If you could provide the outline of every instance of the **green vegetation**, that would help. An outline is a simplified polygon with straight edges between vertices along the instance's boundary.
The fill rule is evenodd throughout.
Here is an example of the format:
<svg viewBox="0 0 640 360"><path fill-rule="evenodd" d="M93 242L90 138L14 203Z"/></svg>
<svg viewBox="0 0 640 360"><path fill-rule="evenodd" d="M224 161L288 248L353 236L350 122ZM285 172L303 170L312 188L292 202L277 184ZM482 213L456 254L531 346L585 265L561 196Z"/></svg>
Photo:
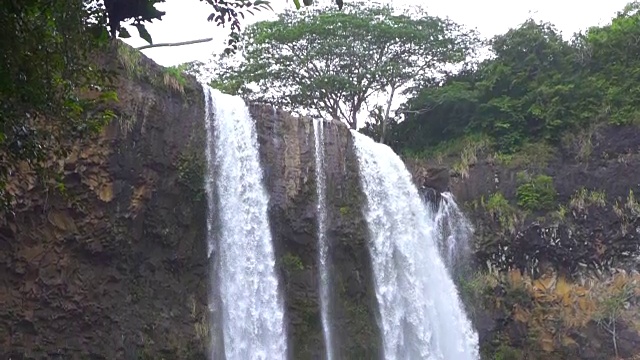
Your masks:
<svg viewBox="0 0 640 360"><path fill-rule="evenodd" d="M122 42L117 42L117 56L120 63L124 69L126 74L131 78L135 79L139 78L142 72L141 65L141 53L137 50L126 44Z"/></svg>
<svg viewBox="0 0 640 360"><path fill-rule="evenodd" d="M568 142L575 148L578 160L584 160L591 154L591 138L598 124L636 124L640 118L637 101L640 96L640 58L634 55L640 51L640 44L636 40L640 34L640 3L634 2L625 7L608 25L591 28L584 33L575 34L570 41L564 40L552 24L528 20L520 26L490 40L493 57L478 64L470 63L461 70L422 86L403 107L405 121L398 122L390 132L389 143L398 151L405 153L423 153L446 143L471 135L482 134L490 138L495 150L509 163L514 157L504 156L526 151L529 159L536 159L529 146L553 146Z"/></svg>
<svg viewBox="0 0 640 360"><path fill-rule="evenodd" d="M588 190L586 188L582 187L575 192L570 199L569 206L573 209L582 211L591 206L603 207L606 206L606 195L604 191Z"/></svg>
<svg viewBox="0 0 640 360"><path fill-rule="evenodd" d="M47 188L60 172L46 165L47 161L65 157L70 149L70 144L76 139L86 137L99 131L115 115L104 105L117 99L114 92L109 88L110 77L108 72L97 69L92 60L92 51L106 48L107 40L100 31L104 23L98 7L71 0L54 2L38 0L13 2L0 6L0 24L5 34L0 41L0 160L0 211L10 208L13 196L7 186L17 169L26 166L37 173L38 184Z"/></svg>
<svg viewBox="0 0 640 360"><path fill-rule="evenodd" d="M627 304L635 301L640 294L639 280L640 275L623 273L603 273L596 277L587 277L580 280L574 280L555 273L548 273L535 278L518 270L499 272L493 268L478 272L461 288L461 294L473 314L482 310L508 318L511 320L495 327L495 341L482 344L482 354L488 359L517 359L538 358L561 359L576 358L577 347L581 334L586 332L595 325L601 327L610 338L617 356L616 343L618 336L618 328L637 328L640 318L634 307ZM526 340L522 336L524 331L527 335Z"/></svg>
<svg viewBox="0 0 640 360"><path fill-rule="evenodd" d="M446 65L462 63L470 54L478 40L476 35L447 19L430 16L417 8L414 15L395 14L392 7L364 1L354 1L345 6L344 12L315 8L305 12L287 11L279 15L278 20L261 22L247 28L242 37L242 61L239 65L236 58L225 54L216 62L219 68L212 86L238 93L255 100L265 101L281 107L331 119L339 119L357 129L358 116L366 107L373 95L384 95L384 101L374 107L372 114L379 119L382 131L377 137L383 138L385 128L391 116L391 102L405 90L427 80L435 73L442 73Z"/></svg>
<svg viewBox="0 0 640 360"><path fill-rule="evenodd" d="M183 64L184 65L174 66L168 67L163 69L163 82L166 87L171 90L184 95L184 87L186 84L186 80L184 72L187 66Z"/></svg>
<svg viewBox="0 0 640 360"><path fill-rule="evenodd" d="M552 208L556 205L556 191L551 177L546 175L540 175L533 177L529 177L524 171L517 174L522 184L516 189L516 194L518 205L524 209L530 211L548 210Z"/></svg>
<svg viewBox="0 0 640 360"><path fill-rule="evenodd" d="M0 24L5 34L0 41L0 171L0 212L11 211L17 191L11 181L21 181L14 174L19 173L23 175L34 173L36 189L48 192L52 189L63 189L61 171L56 164L67 156L73 145L96 134L116 116L110 109L117 96L112 87L114 73L102 68L99 63L100 54L110 51L110 38L131 36L121 24L127 22L137 29L140 36L150 43L152 39L144 24L155 19L160 20L165 13L154 7L165 0L108 1L82 1L68 0L56 1L30 0L9 2L0 7ZM203 0L212 6L213 12L208 18L220 25L230 24L236 35L240 29L239 19L244 17L244 13L270 8L267 1L234 0L230 1ZM129 77L141 76L140 52L119 43L117 50L119 60ZM173 91L181 92L183 84L179 73L169 68L163 79L164 84ZM233 48L233 40L228 45Z"/></svg>
<svg viewBox="0 0 640 360"><path fill-rule="evenodd" d="M510 168L543 169L553 157L555 154L554 148L546 142L526 142L516 153L495 153L495 162Z"/></svg>
<svg viewBox="0 0 640 360"><path fill-rule="evenodd" d="M282 265L284 268L288 273L292 273L304 270L304 266L300 257L290 253L286 253L286 254L282 256L281 261L282 261Z"/></svg>
<svg viewBox="0 0 640 360"><path fill-rule="evenodd" d="M486 203L484 202L484 198L481 199L482 206L486 209L493 218L496 219L502 230L510 234L515 234L517 228L516 228L520 221L520 217L516 208L511 205L501 192L496 192L491 195Z"/></svg>
<svg viewBox="0 0 640 360"><path fill-rule="evenodd" d="M206 165L204 160L202 154L195 152L185 152L177 159L178 179L178 183L187 190L192 197L194 201L200 201L205 199L206 195L205 190L204 177L206 169Z"/></svg>

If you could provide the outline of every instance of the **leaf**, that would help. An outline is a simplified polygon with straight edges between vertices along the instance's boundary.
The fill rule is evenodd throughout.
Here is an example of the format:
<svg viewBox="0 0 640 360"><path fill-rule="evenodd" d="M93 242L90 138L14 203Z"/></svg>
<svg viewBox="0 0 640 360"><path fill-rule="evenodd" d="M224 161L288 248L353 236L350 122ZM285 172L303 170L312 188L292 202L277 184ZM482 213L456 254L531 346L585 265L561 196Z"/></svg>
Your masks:
<svg viewBox="0 0 640 360"><path fill-rule="evenodd" d="M118 34L119 38L130 38L131 36L129 32L128 32L126 28L122 27L121 27Z"/></svg>
<svg viewBox="0 0 640 360"><path fill-rule="evenodd" d="M293 0L296 8L298 11L301 7L300 0Z"/></svg>
<svg viewBox="0 0 640 360"><path fill-rule="evenodd" d="M137 24L133 24L137 29L140 37L146 41L150 44L153 44L151 36L144 25L143 24L135 23Z"/></svg>

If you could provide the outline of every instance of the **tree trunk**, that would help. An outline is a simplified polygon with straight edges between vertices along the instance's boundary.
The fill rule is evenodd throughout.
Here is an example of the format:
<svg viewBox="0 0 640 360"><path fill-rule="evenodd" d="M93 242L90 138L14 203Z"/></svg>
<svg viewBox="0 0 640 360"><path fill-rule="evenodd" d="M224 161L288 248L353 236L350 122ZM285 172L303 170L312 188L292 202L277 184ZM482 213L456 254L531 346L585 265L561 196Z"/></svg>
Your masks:
<svg viewBox="0 0 640 360"><path fill-rule="evenodd" d="M395 86L392 86L390 95L387 103L387 107L382 121L382 130L380 139L380 143L384 144L385 138L386 138L387 126L389 118L390 110L396 89Z"/></svg>
<svg viewBox="0 0 640 360"><path fill-rule="evenodd" d="M352 118L350 124L349 124L351 129L357 130L357 114L358 112L354 109L352 113Z"/></svg>

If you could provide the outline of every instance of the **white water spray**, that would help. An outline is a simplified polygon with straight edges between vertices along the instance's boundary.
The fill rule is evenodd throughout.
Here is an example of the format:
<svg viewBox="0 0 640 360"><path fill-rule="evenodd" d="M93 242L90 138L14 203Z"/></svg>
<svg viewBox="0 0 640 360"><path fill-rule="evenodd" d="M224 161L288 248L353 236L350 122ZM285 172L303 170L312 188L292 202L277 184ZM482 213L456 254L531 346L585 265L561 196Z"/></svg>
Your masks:
<svg viewBox="0 0 640 360"><path fill-rule="evenodd" d="M213 326L223 330L224 356L227 360L282 360L286 359L287 347L284 320L284 309L275 268L275 259L267 214L268 196L263 185L263 177L259 159L256 127L243 100L238 97L227 95L203 85L206 105L207 147L208 171L206 177L206 184L209 201L208 242L211 262L217 273L212 283L221 302L220 326ZM218 217L219 229L214 228L211 213ZM217 300L213 297L209 303Z"/></svg>
<svg viewBox="0 0 640 360"><path fill-rule="evenodd" d="M468 253L469 249L468 241L473 233L474 230L472 225L464 215L458 206L453 195L448 192L441 193L441 198L435 218L436 228L439 232L438 243L443 258L448 268L454 270L463 259L464 255Z"/></svg>
<svg viewBox="0 0 640 360"><path fill-rule="evenodd" d="M321 312L321 318L325 344L326 360L333 360L333 351L330 321L330 307L329 286L328 261L327 257L328 247L326 236L326 186L324 152L324 124L323 120L318 119L314 121L315 147L315 166L317 201L317 227L320 285L319 285Z"/></svg>
<svg viewBox="0 0 640 360"><path fill-rule="evenodd" d="M354 138L363 188L367 199L365 213L370 235L369 247L373 266L376 295L378 301L385 360L416 360L420 359L470 360L479 359L478 337L465 313L456 288L438 251L435 218L422 201L408 171L401 160L388 146L376 143L371 139L352 130Z"/></svg>

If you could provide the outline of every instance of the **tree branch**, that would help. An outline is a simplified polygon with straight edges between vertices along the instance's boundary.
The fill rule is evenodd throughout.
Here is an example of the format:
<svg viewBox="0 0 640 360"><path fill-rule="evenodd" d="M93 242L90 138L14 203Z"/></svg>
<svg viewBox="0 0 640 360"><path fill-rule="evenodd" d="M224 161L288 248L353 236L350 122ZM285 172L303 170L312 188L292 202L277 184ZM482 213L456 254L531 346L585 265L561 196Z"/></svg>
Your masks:
<svg viewBox="0 0 640 360"><path fill-rule="evenodd" d="M137 48L137 50L142 50L150 48L163 47L169 47L187 45L198 43L208 42L213 40L213 38L203 38L205 39L200 39L188 41L173 43L163 43L153 44L142 46Z"/></svg>

